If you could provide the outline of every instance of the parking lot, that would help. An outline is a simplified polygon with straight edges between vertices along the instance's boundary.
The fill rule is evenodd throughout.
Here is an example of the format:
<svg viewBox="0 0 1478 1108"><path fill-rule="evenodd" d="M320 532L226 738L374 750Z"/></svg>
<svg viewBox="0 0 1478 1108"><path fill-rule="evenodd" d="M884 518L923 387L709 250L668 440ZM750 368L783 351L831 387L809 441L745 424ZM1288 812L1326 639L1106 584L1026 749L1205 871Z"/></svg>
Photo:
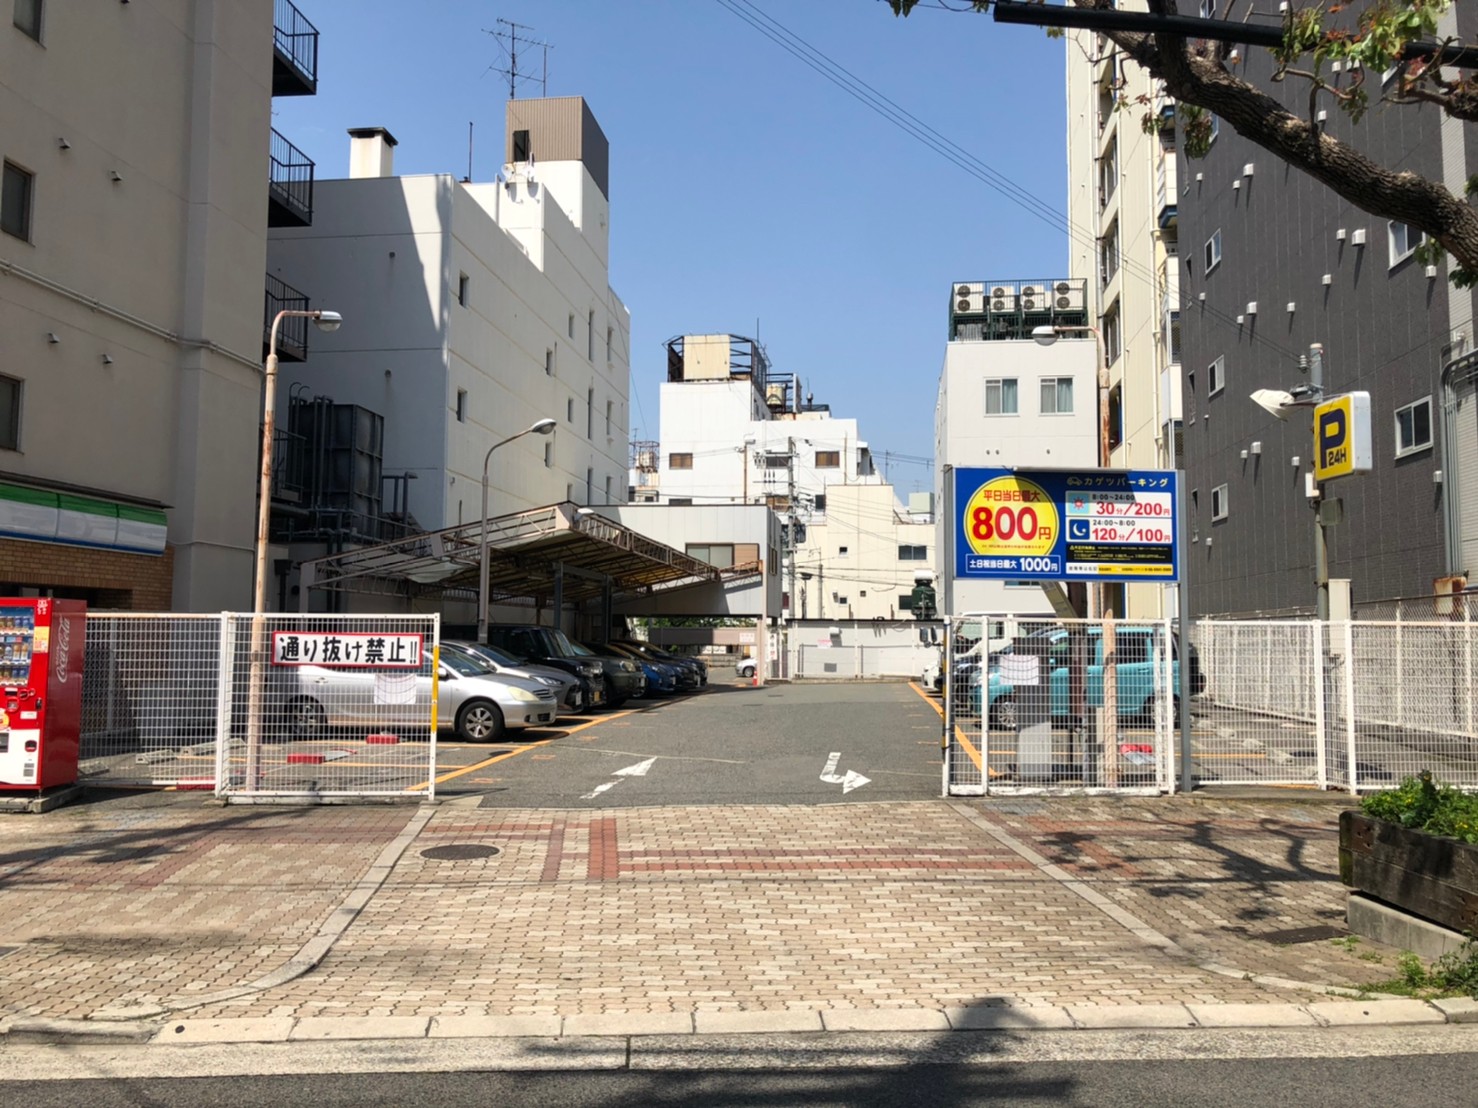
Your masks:
<svg viewBox="0 0 1478 1108"><path fill-rule="evenodd" d="M527 730L510 741L487 745L452 742L438 744L438 797L477 797L484 806L615 807L685 804L834 803L932 798L940 795L940 715L927 699L907 683L852 683L754 686L718 669L702 693L650 702L630 702L618 711L562 717L558 728Z"/></svg>

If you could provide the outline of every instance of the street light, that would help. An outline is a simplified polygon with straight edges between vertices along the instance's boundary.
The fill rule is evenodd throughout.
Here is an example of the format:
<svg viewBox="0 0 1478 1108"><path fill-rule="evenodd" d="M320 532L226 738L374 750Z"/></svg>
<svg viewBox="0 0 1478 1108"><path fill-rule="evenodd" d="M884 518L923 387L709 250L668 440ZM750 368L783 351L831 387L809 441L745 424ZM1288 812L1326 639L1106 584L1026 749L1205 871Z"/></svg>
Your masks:
<svg viewBox="0 0 1478 1108"><path fill-rule="evenodd" d="M277 344L281 323L286 318L308 318L323 332L337 331L343 321L340 313L334 311L283 309L275 315L270 331L268 353L265 364L261 458L258 493L258 513L255 549L254 586L248 714L248 750L247 779L249 787L255 787L258 777L261 731L264 621L269 533L273 443L275 431L275 396L279 362Z"/></svg>
<svg viewBox="0 0 1478 1108"><path fill-rule="evenodd" d="M488 621L488 525L489 464L493 452L500 447L529 434L549 435L556 428L557 420L550 418L541 418L528 428L491 445L486 452L482 471L481 530L479 569L479 589L477 642L482 643L486 642Z"/></svg>

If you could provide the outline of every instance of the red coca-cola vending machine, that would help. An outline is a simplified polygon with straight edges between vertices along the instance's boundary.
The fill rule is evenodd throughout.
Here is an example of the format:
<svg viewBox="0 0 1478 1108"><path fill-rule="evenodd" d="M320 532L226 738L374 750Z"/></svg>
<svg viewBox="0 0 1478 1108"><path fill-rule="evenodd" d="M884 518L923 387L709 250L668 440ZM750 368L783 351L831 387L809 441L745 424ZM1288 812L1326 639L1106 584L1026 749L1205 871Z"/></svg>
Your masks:
<svg viewBox="0 0 1478 1108"><path fill-rule="evenodd" d="M76 782L78 773L86 619L86 602L43 598L0 598L0 791L37 791Z"/></svg>

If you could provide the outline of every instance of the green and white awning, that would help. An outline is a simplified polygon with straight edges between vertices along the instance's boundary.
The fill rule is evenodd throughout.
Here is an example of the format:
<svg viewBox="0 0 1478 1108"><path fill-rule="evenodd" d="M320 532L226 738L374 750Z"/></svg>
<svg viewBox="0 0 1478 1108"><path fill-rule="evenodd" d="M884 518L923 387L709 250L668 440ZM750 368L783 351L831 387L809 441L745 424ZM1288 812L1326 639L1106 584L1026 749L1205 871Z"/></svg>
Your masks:
<svg viewBox="0 0 1478 1108"><path fill-rule="evenodd" d="M16 539L157 555L162 554L166 546L167 522L164 510L123 504L111 501L21 486L0 483L0 538Z"/></svg>

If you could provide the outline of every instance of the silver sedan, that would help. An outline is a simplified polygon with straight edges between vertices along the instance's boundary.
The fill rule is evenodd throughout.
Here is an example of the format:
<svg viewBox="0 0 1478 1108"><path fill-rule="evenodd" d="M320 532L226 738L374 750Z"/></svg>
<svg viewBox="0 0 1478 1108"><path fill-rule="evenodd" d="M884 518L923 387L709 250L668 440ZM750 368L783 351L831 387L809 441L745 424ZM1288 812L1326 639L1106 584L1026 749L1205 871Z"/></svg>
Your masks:
<svg viewBox="0 0 1478 1108"><path fill-rule="evenodd" d="M380 681L374 673L359 670L308 665L294 667L295 686L287 692L283 720L288 738L312 739L326 737L330 728L377 729L387 727L408 728L407 740L421 737L414 732L429 725L431 689L430 657L420 669L397 682ZM442 645L437 686L438 730L450 730L463 740L483 743L499 741L506 730L553 724L557 713L556 691L537 680L492 674L481 661L452 647Z"/></svg>
<svg viewBox="0 0 1478 1108"><path fill-rule="evenodd" d="M548 686L555 692L560 714L578 713L586 707L581 681L578 677L553 667L532 663L524 663L497 647L459 640L443 642L443 647L454 647L486 664L487 668L499 676L509 676L535 680Z"/></svg>

